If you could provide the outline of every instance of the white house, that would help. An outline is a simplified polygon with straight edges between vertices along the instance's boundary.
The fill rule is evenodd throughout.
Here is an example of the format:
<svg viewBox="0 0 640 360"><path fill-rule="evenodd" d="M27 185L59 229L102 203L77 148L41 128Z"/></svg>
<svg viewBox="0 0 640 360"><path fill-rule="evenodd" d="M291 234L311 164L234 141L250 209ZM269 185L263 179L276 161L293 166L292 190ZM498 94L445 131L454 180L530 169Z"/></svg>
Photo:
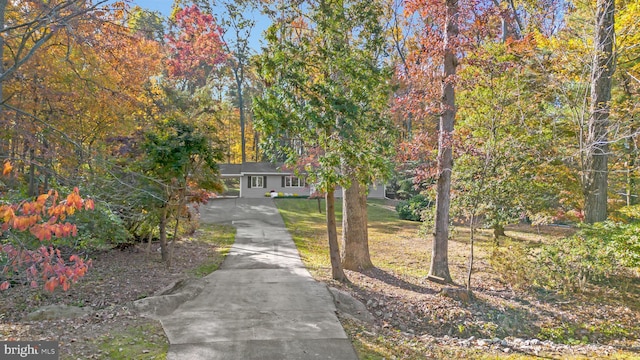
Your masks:
<svg viewBox="0 0 640 360"><path fill-rule="evenodd" d="M261 162L250 162L242 164L220 164L220 173L223 178L239 178L240 190L239 197L252 198L264 197L266 193L274 192L299 196L309 196L312 190L312 184L307 184L305 176L297 177L292 170L282 170L282 165L277 166L271 163ZM368 197L371 198L385 198L385 186L381 184L379 185L370 187ZM342 196L342 189L338 188L335 193L337 198Z"/></svg>

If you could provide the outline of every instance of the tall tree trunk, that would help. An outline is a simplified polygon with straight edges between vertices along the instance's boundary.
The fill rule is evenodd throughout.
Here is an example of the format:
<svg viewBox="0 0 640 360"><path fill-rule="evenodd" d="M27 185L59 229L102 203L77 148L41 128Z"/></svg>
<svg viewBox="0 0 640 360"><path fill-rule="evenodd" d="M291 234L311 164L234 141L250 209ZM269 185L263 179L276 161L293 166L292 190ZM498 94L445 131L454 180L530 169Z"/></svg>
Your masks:
<svg viewBox="0 0 640 360"><path fill-rule="evenodd" d="M638 156L638 150L637 135L625 138L625 155L627 159L625 163L625 175L626 179L625 184L625 190L626 206L636 205L638 196L636 190L636 177L637 173L636 164L636 160ZM623 86L625 97L630 99L636 96L632 91L630 82L631 80L628 75L623 73L620 74L623 80ZM632 123L629 130L629 134L638 134L638 126L634 123Z"/></svg>
<svg viewBox="0 0 640 360"><path fill-rule="evenodd" d="M606 220L607 216L607 196L608 186L609 118L611 91L611 79L615 69L615 55L613 51L615 0L597 0L596 24L594 40L594 54L591 78L591 94L590 115L588 126L585 182L584 186L585 200L585 222L594 223Z"/></svg>
<svg viewBox="0 0 640 360"><path fill-rule="evenodd" d="M327 232L328 236L330 257L332 270L332 279L347 283L348 280L343 270L340 260L340 253L338 244L337 227L335 212L335 203L334 188L328 190L326 194L326 212Z"/></svg>
<svg viewBox="0 0 640 360"><path fill-rule="evenodd" d="M166 266L169 267L171 259L170 258L170 252L168 247L167 234L168 210L167 206L163 207L159 223L159 237L161 249L161 257L163 262L165 262Z"/></svg>
<svg viewBox="0 0 640 360"><path fill-rule="evenodd" d="M180 220L180 215L176 213L176 220L174 228L173 235L171 240L168 244L168 259L167 267L171 268L172 264L172 263L175 245L177 241L177 238Z"/></svg>
<svg viewBox="0 0 640 360"><path fill-rule="evenodd" d="M357 180L352 178L351 181L351 186L344 191L343 202L342 234L341 259L342 265L344 269L359 271L373 267L370 257L368 244L367 197L366 193Z"/></svg>
<svg viewBox="0 0 640 360"><path fill-rule="evenodd" d="M628 160L625 165L626 165L626 202L627 206L635 205L637 202L636 181L635 175L636 167L637 147L635 139L627 139L628 144L629 148Z"/></svg>
<svg viewBox="0 0 640 360"><path fill-rule="evenodd" d="M256 130L254 133L254 142L253 146L255 154L254 161L256 162L260 162L259 143L259 134ZM255 124L255 122L252 123Z"/></svg>
<svg viewBox="0 0 640 360"><path fill-rule="evenodd" d="M446 28L444 36L444 59L442 93L442 107L439 122L438 156L437 167L438 171L436 205L435 226L433 235L432 256L430 270L428 278L432 280L448 283L452 282L448 266L448 245L451 175L453 164L451 135L454 129L456 111L455 102L455 91L454 82L458 61L455 54L456 50L454 41L458 34L458 0L446 0Z"/></svg>
<svg viewBox="0 0 640 360"><path fill-rule="evenodd" d="M3 83L4 82L0 81L0 131L4 134L9 133L9 121L5 117L4 112L4 108ZM9 143L11 141L8 136L0 138L0 155L8 156L12 161L14 157L8 153L10 148ZM8 4L8 0L0 0L0 29L3 29L5 26L5 16L6 8ZM4 37L0 36L0 74L3 74L5 70L4 63ZM3 154L4 151L7 151L7 154Z"/></svg>
<svg viewBox="0 0 640 360"><path fill-rule="evenodd" d="M237 98L239 110L239 115L241 134L241 162L244 164L246 161L246 147L245 128L246 124L244 104L243 89L244 73L244 69L242 65L238 65L238 68L235 68L234 71L236 81L237 91Z"/></svg>
<svg viewBox="0 0 640 360"><path fill-rule="evenodd" d="M35 174L36 167L35 150L32 144L29 150L29 179L28 194L33 197L37 195L37 180Z"/></svg>

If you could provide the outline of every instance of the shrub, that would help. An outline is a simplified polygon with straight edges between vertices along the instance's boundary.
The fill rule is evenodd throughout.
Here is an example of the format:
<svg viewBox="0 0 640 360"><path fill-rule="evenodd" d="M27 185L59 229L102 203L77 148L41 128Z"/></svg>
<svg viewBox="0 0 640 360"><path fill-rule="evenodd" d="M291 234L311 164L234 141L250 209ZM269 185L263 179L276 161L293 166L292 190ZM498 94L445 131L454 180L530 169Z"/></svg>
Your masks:
<svg viewBox="0 0 640 360"><path fill-rule="evenodd" d="M528 247L521 243L509 241L502 246L495 246L490 259L490 263L499 276L513 287L519 289L526 289L535 284L534 281L536 270L536 263L531 255L531 251Z"/></svg>
<svg viewBox="0 0 640 360"><path fill-rule="evenodd" d="M535 286L568 292L583 290L588 283L595 284L606 280L615 275L623 274L626 269L640 268L640 223L625 224L608 221L592 225L584 225L576 235L543 245L537 251L522 244L509 243L504 247L495 249L491 258L491 264L504 280L513 286L523 288Z"/></svg>
<svg viewBox="0 0 640 360"><path fill-rule="evenodd" d="M580 289L588 282L596 283L607 279L611 276L621 273L626 268L640 268L640 223L625 224L606 221L591 225L583 225L580 231L574 236L544 247L539 259L550 270L547 276L549 285L561 285L565 290L569 288Z"/></svg>
<svg viewBox="0 0 640 360"><path fill-rule="evenodd" d="M78 237L70 239L76 243L74 247L84 250L98 250L112 247L112 246L128 242L131 236L125 227L124 221L103 204L98 203L93 212L79 212L73 215L70 219L78 227Z"/></svg>
<svg viewBox="0 0 640 360"><path fill-rule="evenodd" d="M585 237L584 234L579 233L573 236L543 247L537 259L541 269L539 276L541 284L548 288L554 288L570 292L584 289L587 284L601 281L618 272L620 265L617 261L613 252L606 246L602 240L592 237Z"/></svg>
<svg viewBox="0 0 640 360"><path fill-rule="evenodd" d="M419 194L419 195L414 196L407 200L399 202L396 206L396 210L399 214L399 218L404 220L419 221L423 221L423 212L432 205L431 201L427 197L423 195Z"/></svg>

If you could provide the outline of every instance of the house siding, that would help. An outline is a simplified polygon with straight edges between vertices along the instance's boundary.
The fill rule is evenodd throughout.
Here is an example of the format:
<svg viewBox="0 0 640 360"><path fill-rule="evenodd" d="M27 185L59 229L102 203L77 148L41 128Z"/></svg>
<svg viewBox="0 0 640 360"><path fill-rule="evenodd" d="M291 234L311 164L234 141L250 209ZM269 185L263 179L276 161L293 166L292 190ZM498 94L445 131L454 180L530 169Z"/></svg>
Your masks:
<svg viewBox="0 0 640 360"><path fill-rule="evenodd" d="M265 197L265 194L273 190L277 192L292 194L296 194L300 196L308 196L310 193L310 189L308 186L302 187L282 187L282 175L245 175L240 178L240 185L241 189L240 193L240 197L249 198L258 198ZM264 176L266 179L266 187L260 188L248 188L249 180L250 176Z"/></svg>
<svg viewBox="0 0 640 360"><path fill-rule="evenodd" d="M240 182L240 192L239 197L248 198L259 198L263 197L272 190L279 193L292 194L296 194L300 196L309 196L314 187L308 184L304 187L283 187L283 177L293 175L291 171L282 170L282 167L275 164L267 163L245 163L243 164L221 164L221 176L239 178ZM385 184L376 184L369 187L368 198L385 199ZM264 176L266 180L266 185L259 188L249 188L250 176ZM342 198L342 190L339 186L335 192L336 198Z"/></svg>
<svg viewBox="0 0 640 360"><path fill-rule="evenodd" d="M369 188L368 198L380 199L384 199L386 195L385 193L386 191L386 186L383 184L377 184L375 185L371 185Z"/></svg>
<svg viewBox="0 0 640 360"><path fill-rule="evenodd" d="M378 185L370 185L369 188L368 196L366 196L370 199L384 199L386 194L385 193L385 185L381 184L376 184ZM342 189L343 188L340 187L336 188L335 193L334 193L336 198L342 198L343 194Z"/></svg>

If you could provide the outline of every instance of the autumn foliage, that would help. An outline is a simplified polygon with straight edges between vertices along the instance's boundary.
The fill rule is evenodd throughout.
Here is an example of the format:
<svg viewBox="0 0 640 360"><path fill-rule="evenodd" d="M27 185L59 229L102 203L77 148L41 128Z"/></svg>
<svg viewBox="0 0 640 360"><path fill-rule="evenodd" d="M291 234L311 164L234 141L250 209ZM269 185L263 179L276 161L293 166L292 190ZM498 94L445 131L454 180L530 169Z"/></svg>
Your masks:
<svg viewBox="0 0 640 360"><path fill-rule="evenodd" d="M0 274L0 279L6 279L0 283L0 290L7 290L11 284L10 280L28 283L33 287L38 287L42 282L46 290L52 292L59 286L66 292L72 283L83 277L91 264L91 260L85 261L77 255L70 255L67 262L60 250L54 247L53 240L77 236L77 229L76 225L66 221L67 217L81 210L94 210L94 202L90 199L82 199L77 187L67 197L60 197L55 189L40 195L34 200L11 204L0 204L0 235L10 240L0 244L0 260L3 264ZM25 243L12 236L14 232L28 232L38 240L40 245L34 251ZM10 174L11 165L5 161L3 175Z"/></svg>
<svg viewBox="0 0 640 360"><path fill-rule="evenodd" d="M175 14L175 29L167 35L167 43L169 50L169 57L166 63L169 75L174 78L187 78L200 81L205 80L214 67L224 61L226 56L223 50L223 43L221 39L221 28L217 25L214 17L210 14L202 13L197 5L184 8Z"/></svg>

